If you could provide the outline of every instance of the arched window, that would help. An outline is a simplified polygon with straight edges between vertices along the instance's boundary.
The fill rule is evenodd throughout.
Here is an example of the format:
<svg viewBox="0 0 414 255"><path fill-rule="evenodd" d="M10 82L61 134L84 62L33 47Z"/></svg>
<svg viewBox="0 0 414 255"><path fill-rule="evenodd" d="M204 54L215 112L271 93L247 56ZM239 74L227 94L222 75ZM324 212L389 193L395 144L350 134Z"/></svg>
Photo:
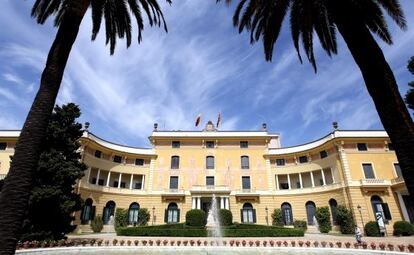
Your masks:
<svg viewBox="0 0 414 255"><path fill-rule="evenodd" d="M138 203L134 202L129 206L128 215L128 224L131 225L136 225L138 221L138 214L140 207Z"/></svg>
<svg viewBox="0 0 414 255"><path fill-rule="evenodd" d="M333 225L336 225L337 223L337 201L334 199L330 199L329 202L329 204L331 212Z"/></svg>
<svg viewBox="0 0 414 255"><path fill-rule="evenodd" d="M111 218L111 216L114 216L115 210L116 205L114 201L108 201L103 209L103 222L104 224L108 224Z"/></svg>
<svg viewBox="0 0 414 255"><path fill-rule="evenodd" d="M247 156L241 156L241 169L249 169L249 157Z"/></svg>
<svg viewBox="0 0 414 255"><path fill-rule="evenodd" d="M314 225L314 221L316 208L315 203L311 201L309 201L305 204L306 208L307 216L308 225Z"/></svg>
<svg viewBox="0 0 414 255"><path fill-rule="evenodd" d="M206 159L206 169L212 169L216 168L214 166L214 156L207 156Z"/></svg>
<svg viewBox="0 0 414 255"><path fill-rule="evenodd" d="M91 198L87 198L89 199L86 199L84 206L81 213L81 224L84 225L89 224L89 220L93 220L95 213L95 206L93 206L93 201Z"/></svg>
<svg viewBox="0 0 414 255"><path fill-rule="evenodd" d="M179 156L172 156L171 159L171 169L179 169Z"/></svg>
<svg viewBox="0 0 414 255"><path fill-rule="evenodd" d="M293 218L291 205L288 203L286 202L281 205L281 206L283 221L285 225L292 225L293 223Z"/></svg>
<svg viewBox="0 0 414 255"><path fill-rule="evenodd" d="M165 216L164 221L169 224L174 223L178 223L180 218L180 209L178 209L178 207L176 203L170 203L165 211Z"/></svg>
<svg viewBox="0 0 414 255"><path fill-rule="evenodd" d="M379 196L375 195L371 197L371 202L373 209L374 215L377 219L378 222L378 214L380 213L385 223L387 223L389 222L387 221L392 219L390 211L387 203L384 203L382 199Z"/></svg>
<svg viewBox="0 0 414 255"><path fill-rule="evenodd" d="M253 207L251 203L245 203L243 206L242 210L241 208L241 222L244 223L251 224L256 222L256 211Z"/></svg>

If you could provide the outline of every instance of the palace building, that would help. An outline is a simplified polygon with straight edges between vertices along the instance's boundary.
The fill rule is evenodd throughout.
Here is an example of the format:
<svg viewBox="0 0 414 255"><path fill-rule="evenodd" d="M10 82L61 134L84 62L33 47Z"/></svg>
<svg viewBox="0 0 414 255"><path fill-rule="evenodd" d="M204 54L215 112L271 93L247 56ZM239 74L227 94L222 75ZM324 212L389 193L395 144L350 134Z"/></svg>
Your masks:
<svg viewBox="0 0 414 255"><path fill-rule="evenodd" d="M292 225L294 220L306 220L309 226L308 231L316 231L314 214L317 207L328 206L331 212L331 219L336 231L336 207L342 204L351 210L359 227L382 216L386 233L392 234L394 222L402 220L414 222L414 201L410 200L393 147L385 131L373 131L335 130L321 139L301 145L290 147L282 147L279 134L267 132L265 123L260 131L219 131L210 121L202 131L160 131L155 124L150 138L151 148L137 148L112 143L86 131L81 139L82 160L88 167L84 177L79 181L76 189L85 201L84 209L76 214L77 231L91 232L89 224L93 217L102 217L106 225L117 208L128 209L128 221L132 226L137 220L139 208L147 208L151 216L149 224L158 224L184 222L186 211L196 208L208 211L214 194L219 207L231 210L234 222L265 224L272 224L271 215L274 209L281 208L285 225ZM19 131L0 131L0 179L4 178L8 171L13 148L19 136ZM107 226L104 231L113 231Z"/></svg>

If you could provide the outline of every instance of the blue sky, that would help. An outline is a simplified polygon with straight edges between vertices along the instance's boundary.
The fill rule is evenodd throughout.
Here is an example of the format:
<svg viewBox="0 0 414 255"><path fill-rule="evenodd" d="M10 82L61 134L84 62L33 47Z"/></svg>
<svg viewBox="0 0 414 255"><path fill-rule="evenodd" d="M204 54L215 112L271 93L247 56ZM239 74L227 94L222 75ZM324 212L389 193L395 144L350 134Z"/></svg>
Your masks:
<svg viewBox="0 0 414 255"><path fill-rule="evenodd" d="M151 134L153 123L158 121L160 129L171 130L196 130L194 123L197 114L201 112L203 124L210 119L216 122L218 111L222 114L222 130L258 130L265 121L271 132L280 132L283 146L305 143L323 136L332 130L331 122L337 120L341 129L383 129L360 74L341 38L339 44L339 54L331 59L322 52L317 42L315 49L318 65L317 75L308 63L300 64L293 47L286 20L271 63L265 61L261 44L250 45L247 33L239 35L232 25L233 7L228 8L223 4L216 4L214 0L174 0L172 7L162 3L169 29L168 34L157 28L146 27L143 36L143 42L138 46L136 36L130 48L126 49L124 41L118 41L115 56L109 56L109 50L104 43L103 29L95 42L91 42L91 20L89 12L83 21L80 32L70 57L57 103L75 102L80 105L82 112L81 122L90 121L90 130L99 136L114 142L135 146L148 146L147 137ZM31 1L2 0L0 11L0 22L2 26L0 38L0 129L20 129L35 95L48 51L56 31L51 21L41 27L30 17ZM408 81L414 79L406 69L407 60L414 54L414 15L408 15L408 30L403 32L390 22L390 27L394 40L394 46L380 44L397 78L400 92L405 94ZM407 15L414 12L414 2L410 0L400 0Z"/></svg>

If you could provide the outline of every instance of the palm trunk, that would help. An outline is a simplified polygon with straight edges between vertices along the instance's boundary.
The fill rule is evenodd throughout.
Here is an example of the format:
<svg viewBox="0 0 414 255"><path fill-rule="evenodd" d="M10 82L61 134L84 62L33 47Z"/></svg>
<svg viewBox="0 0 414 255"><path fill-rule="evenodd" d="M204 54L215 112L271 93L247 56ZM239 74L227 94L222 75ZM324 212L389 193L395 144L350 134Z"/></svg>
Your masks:
<svg viewBox="0 0 414 255"><path fill-rule="evenodd" d="M15 151L9 172L5 179L3 188L0 194L0 204L2 209L0 211L0 254L14 254L16 245L21 235L22 222L28 207L28 201L31 191L32 177L32 170L36 168L41 152L41 145L45 137L48 124L62 80L65 67L73 44L77 36L82 19L89 5L89 0L81 1L70 1L58 30L56 37L49 52L45 68L42 74L39 90L32 105L23 127L18 141L15 148Z"/></svg>
<svg viewBox="0 0 414 255"><path fill-rule="evenodd" d="M373 100L382 123L389 136L394 147L410 197L414 201L414 125L406 106L398 90L398 86L393 73L383 54L381 49L363 22L357 18L348 16L350 12L346 12L346 6L339 6L340 10L338 9L334 10L334 18L339 31L343 37L353 57L360 69L369 93Z"/></svg>

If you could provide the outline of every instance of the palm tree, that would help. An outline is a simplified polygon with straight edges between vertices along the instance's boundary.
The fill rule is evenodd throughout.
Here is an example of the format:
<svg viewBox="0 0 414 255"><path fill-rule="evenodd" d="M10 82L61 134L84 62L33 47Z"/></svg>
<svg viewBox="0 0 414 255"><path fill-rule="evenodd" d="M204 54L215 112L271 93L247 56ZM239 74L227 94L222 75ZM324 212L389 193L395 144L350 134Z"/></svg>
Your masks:
<svg viewBox="0 0 414 255"><path fill-rule="evenodd" d="M414 125L398 89L394 75L372 33L376 34L379 38L388 44L392 44L392 39L383 13L384 9L400 28L405 29L406 23L402 9L398 0L239 0L233 18L234 26L238 27L240 34L244 29L250 32L251 43L262 40L264 48L265 58L268 62L272 60L274 46L279 36L284 18L290 13L290 28L294 44L300 60L302 62L299 45L301 40L306 56L316 71L316 62L313 51L313 33L315 32L325 52L330 56L337 53L336 35L337 31L341 34L361 72L369 93L373 100L381 121L393 144L400 164L407 188L414 201ZM226 0L228 4L232 1Z"/></svg>
<svg viewBox="0 0 414 255"><path fill-rule="evenodd" d="M163 26L166 32L167 29L163 14L157 0L36 0L31 13L41 25L51 16L55 16L55 24L58 28L57 33L49 52L44 70L41 77L40 86L22 129L15 151L9 172L4 182L3 188L0 194L0 203L1 207L0 214L0 254L14 254L16 244L20 236L20 232L30 193L32 181L32 170L35 169L41 152L41 146L61 83L68 58L78 33L81 22L88 8L91 8L93 25L92 30L92 40L96 39L103 18L105 22L106 36L106 43L110 45L110 55L114 53L117 38L126 38L127 48L131 43L131 14L136 20L138 31L138 44L142 39L141 33L144 28L143 12L145 12L150 25ZM171 4L171 0L166 1Z"/></svg>

